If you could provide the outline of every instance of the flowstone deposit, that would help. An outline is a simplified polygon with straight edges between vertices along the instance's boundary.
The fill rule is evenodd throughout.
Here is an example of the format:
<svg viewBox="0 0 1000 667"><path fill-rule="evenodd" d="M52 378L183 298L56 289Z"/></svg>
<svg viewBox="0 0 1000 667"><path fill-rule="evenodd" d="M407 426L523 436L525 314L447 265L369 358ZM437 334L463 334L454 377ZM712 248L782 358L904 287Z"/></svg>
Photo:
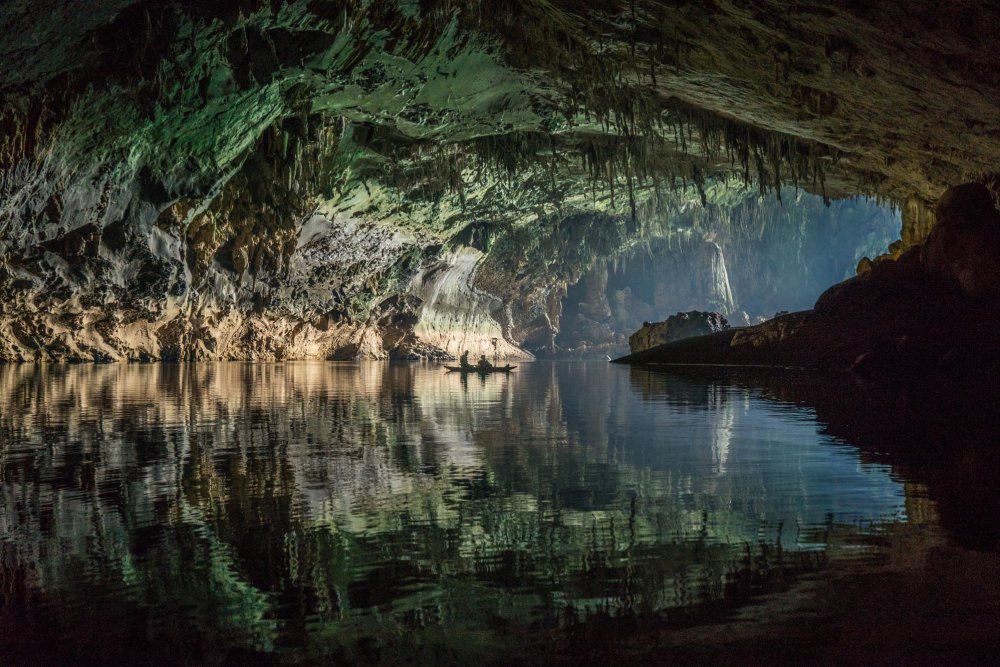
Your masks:
<svg viewBox="0 0 1000 667"><path fill-rule="evenodd" d="M84 10L70 0L9 1L0 10L0 360L263 359L440 356L466 344L517 356L559 352L567 292L585 274L651 234L670 239L692 206L715 207L736 225L748 193L787 197L798 188L828 199L860 194L900 206L903 230L893 258L924 239L933 222L932 205L949 184L988 179L1000 159L1000 65L994 43L1000 10L991 2L824 3L766 1L747 8L738 3L398 0L195 1L95 0ZM692 238L722 249L735 309L741 300L730 249L716 238ZM594 337L602 327L620 337L621 330L585 315Z"/></svg>

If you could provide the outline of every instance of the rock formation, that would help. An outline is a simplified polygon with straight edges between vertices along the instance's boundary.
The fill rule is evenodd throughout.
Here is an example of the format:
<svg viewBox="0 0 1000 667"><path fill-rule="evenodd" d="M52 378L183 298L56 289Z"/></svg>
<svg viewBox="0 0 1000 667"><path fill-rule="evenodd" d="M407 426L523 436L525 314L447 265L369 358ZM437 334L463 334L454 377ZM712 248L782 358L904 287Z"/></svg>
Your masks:
<svg viewBox="0 0 1000 667"><path fill-rule="evenodd" d="M900 205L904 224L896 256L924 240L933 222L932 204L950 184L989 179L1000 157L996 123L1000 78L994 40L1000 9L984 0L956 3L761 2L749 9L732 3L461 0L315 0L310 2L93 0L84 12L68 0L5 3L0 14L0 360L81 360L325 358L446 354L465 343L455 327L470 326L477 346L500 337L504 354L556 348L565 293L603 255L641 237L654 209L678 218L693 205L737 209L749 189L781 195L784 186L800 187L827 198L863 194ZM733 295L716 283L720 303L739 302L731 252L720 241ZM505 250L515 246L540 261L526 266ZM952 264L947 251L936 259L958 274L978 270ZM449 288L431 274L446 272Z"/></svg>
<svg viewBox="0 0 1000 667"><path fill-rule="evenodd" d="M937 223L931 231L921 251L921 264L928 270L959 286L969 297L996 301L1000 296L1000 213L992 194L985 186L978 184L966 184L948 190L937 203Z"/></svg>
<svg viewBox="0 0 1000 667"><path fill-rule="evenodd" d="M414 291L421 304L416 314L417 320L413 332L418 339L453 357L458 357L467 350L473 360L482 355L492 358L497 355L507 358L530 357L524 351L508 342L501 324L504 318L503 305L497 298L477 290L474 286L474 273L483 255L475 249L464 248L445 258L442 264L422 270L414 280Z"/></svg>
<svg viewBox="0 0 1000 667"><path fill-rule="evenodd" d="M674 315L661 322L654 323L644 322L642 327L629 338L629 348L633 354L647 350L667 343L692 337L705 335L730 329L726 319L718 313L693 311Z"/></svg>

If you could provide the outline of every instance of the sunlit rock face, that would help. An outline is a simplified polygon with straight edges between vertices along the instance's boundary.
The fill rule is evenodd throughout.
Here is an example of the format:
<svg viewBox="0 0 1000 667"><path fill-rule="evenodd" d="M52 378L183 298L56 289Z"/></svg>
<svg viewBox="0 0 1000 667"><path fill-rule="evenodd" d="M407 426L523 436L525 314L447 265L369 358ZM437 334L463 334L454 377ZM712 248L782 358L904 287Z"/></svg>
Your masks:
<svg viewBox="0 0 1000 667"><path fill-rule="evenodd" d="M459 325L477 327L473 347L499 336L503 354L557 348L565 291L593 266L595 251L530 266L502 251L514 245L535 258L558 257L566 248L539 248L551 228L575 228L580 220L604 220L623 245L647 228L650 208L737 204L725 192L734 179L771 192L791 183L825 195L869 194L899 202L903 210L902 250L924 239L933 220L931 204L947 185L989 174L1000 157L995 121L1000 88L994 38L1000 15L993 3L824 4L764 2L753 9L696 3L464 2L323 1L291 3L97 0L84 11L67 0L4 3L0 15L0 276L0 358L72 360L383 357L451 353ZM482 254L465 287L448 287L446 303L426 304L435 267L448 266L471 247ZM706 239L721 248L733 297L715 280L721 306L740 309L738 260L720 239ZM562 236L570 252L580 239Z"/></svg>
<svg viewBox="0 0 1000 667"><path fill-rule="evenodd" d="M601 260L578 284L570 288L565 299L557 342L563 349L602 354L609 350L619 351L630 334L645 322L663 317L667 314L706 308L726 316L732 316L736 308L723 251L717 243L706 239L668 238L622 257ZM693 329L688 335L697 335Z"/></svg>
<svg viewBox="0 0 1000 667"><path fill-rule="evenodd" d="M491 358L496 355L507 357L531 356L507 341L502 323L506 319L505 306L501 300L475 288L474 276L483 254L472 248L462 248L429 265L415 277L413 291L421 303L413 333L422 342L455 357L467 351L474 360L483 355Z"/></svg>

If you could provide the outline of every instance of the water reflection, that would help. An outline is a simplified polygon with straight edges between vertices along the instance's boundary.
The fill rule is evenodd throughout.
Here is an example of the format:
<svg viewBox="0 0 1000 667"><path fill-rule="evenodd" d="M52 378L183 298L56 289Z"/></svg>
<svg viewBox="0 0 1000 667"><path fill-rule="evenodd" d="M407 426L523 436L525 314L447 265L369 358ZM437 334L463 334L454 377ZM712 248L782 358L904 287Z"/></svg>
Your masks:
<svg viewBox="0 0 1000 667"><path fill-rule="evenodd" d="M0 597L1 649L17 661L142 660L209 663L271 657L285 661L331 659L392 663L405 657L428 663L501 660L508 651L596 618L681 618L704 612L712 618L764 591L782 587L803 572L822 572L831 558L879 559L878 536L894 525L933 520L933 508L915 501L920 487L905 487L883 462L861 460L856 450L821 432L812 409L762 396L751 384L652 373L604 364L529 364L508 377L461 378L421 365L298 363L222 364L0 367Z"/></svg>

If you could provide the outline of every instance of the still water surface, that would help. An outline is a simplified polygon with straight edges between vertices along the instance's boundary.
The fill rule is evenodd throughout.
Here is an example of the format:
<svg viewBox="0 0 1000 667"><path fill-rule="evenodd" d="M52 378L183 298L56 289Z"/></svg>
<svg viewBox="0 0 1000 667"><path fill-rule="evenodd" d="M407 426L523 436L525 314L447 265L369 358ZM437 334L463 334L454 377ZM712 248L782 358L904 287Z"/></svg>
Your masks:
<svg viewBox="0 0 1000 667"><path fill-rule="evenodd" d="M810 408L768 398L752 388L593 363L527 363L509 376L462 378L433 365L366 363L223 364L0 367L0 646L18 659L156 661L189 663L326 660L471 664L525 655L570 628L633 618L694 625L725 620L756 597L789 588L797 577L823 576L833 559L878 563L886 557L878 535L925 519L911 516L920 490L893 477L887 465L861 462L857 449L826 434Z"/></svg>

